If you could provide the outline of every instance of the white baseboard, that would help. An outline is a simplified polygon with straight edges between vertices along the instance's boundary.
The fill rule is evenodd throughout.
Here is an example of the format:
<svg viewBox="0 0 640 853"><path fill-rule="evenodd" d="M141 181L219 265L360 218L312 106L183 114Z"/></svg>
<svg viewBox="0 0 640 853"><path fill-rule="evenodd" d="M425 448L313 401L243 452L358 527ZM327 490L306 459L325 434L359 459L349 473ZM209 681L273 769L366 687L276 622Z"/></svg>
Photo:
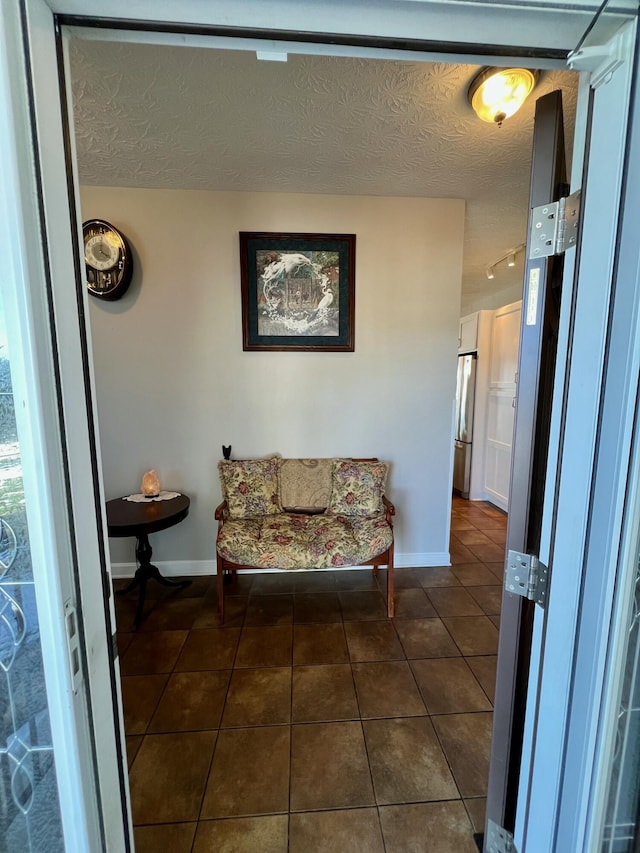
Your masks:
<svg viewBox="0 0 640 853"><path fill-rule="evenodd" d="M170 577L195 576L207 576L216 574L216 559L212 560L174 561L154 561L154 564L163 576ZM135 563L111 563L111 573L113 578L133 578L137 567Z"/></svg>
<svg viewBox="0 0 640 853"><path fill-rule="evenodd" d="M394 556L394 564L396 568L430 567L451 566L449 552L406 553L396 553Z"/></svg>
<svg viewBox="0 0 640 853"><path fill-rule="evenodd" d="M192 561L162 561L154 562L162 575L168 577L197 576L210 576L216 574L216 560L194 560ZM394 563L396 568L450 566L449 552L428 552L430 553L406 554L395 554ZM136 563L111 563L111 573L113 578L131 578L135 575ZM355 568L366 570L368 566L360 566ZM260 572L269 571L279 571L275 570L255 570Z"/></svg>
<svg viewBox="0 0 640 853"><path fill-rule="evenodd" d="M502 495L487 488L486 491L486 501L491 503L506 513L508 510L508 498L506 498Z"/></svg>

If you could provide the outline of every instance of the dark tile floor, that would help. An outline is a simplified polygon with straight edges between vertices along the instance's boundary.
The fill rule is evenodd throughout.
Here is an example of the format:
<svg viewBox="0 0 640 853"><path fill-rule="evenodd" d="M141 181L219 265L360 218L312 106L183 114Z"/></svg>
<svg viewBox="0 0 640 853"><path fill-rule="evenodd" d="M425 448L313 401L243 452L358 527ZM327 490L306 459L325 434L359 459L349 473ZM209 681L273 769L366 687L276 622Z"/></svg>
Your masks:
<svg viewBox="0 0 640 853"><path fill-rule="evenodd" d="M506 518L493 506L454 499L452 505L451 568L396 569L396 619L386 619L384 571L375 579L370 570L241 575L229 590L226 624L219 627L213 578L195 578L188 589L168 592L154 584L140 631L131 633L136 594L116 597L124 711L137 853L160 850L229 853L321 853L325 851L474 853L473 832L483 830Z"/></svg>

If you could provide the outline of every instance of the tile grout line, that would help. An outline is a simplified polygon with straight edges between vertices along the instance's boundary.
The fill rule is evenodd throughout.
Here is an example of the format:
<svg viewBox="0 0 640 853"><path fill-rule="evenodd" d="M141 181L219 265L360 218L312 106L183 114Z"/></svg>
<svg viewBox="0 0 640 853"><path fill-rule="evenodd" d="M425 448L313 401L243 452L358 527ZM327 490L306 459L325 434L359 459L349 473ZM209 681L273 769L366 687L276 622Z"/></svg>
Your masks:
<svg viewBox="0 0 640 853"><path fill-rule="evenodd" d="M368 746L360 704L353 674L353 667L351 663L352 678L354 683L354 689L356 693L356 700L358 704L358 709L360 717L359 722L367 761L367 765L369 772L369 776L373 798L373 805L376 809L379 830L385 852L386 846L382 824L378 799Z"/></svg>
<svg viewBox="0 0 640 853"><path fill-rule="evenodd" d="M287 851L291 850L291 826L292 804L293 770L293 729L294 719L293 698L294 652L294 626L292 622L291 631L291 645L290 686L290 713L289 736L289 757L288 780L288 803L287 826Z"/></svg>
<svg viewBox="0 0 640 853"><path fill-rule="evenodd" d="M232 678L238 651L242 634L242 626L241 626L234 652L233 659L225 692L225 698L221 708L220 717L215 734L215 738L204 785L202 792L194 836L192 844L192 851L194 846L202 817L202 813L214 760L218 745L220 736L223 717L227 702ZM246 608L242 621L244 624L244 617L246 614Z"/></svg>

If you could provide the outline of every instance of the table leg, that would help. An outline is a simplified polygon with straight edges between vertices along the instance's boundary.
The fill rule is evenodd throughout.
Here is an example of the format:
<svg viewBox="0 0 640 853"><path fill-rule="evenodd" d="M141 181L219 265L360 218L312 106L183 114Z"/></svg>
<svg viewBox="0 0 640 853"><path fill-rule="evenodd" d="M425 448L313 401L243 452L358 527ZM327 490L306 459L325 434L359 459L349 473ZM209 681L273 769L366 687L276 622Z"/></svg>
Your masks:
<svg viewBox="0 0 640 853"><path fill-rule="evenodd" d="M143 614L147 583L148 578L146 574L141 574L138 581L140 588L138 595L138 600L133 624L134 630L137 630L141 622ZM139 569L135 572L137 577L141 569Z"/></svg>
<svg viewBox="0 0 640 853"><path fill-rule="evenodd" d="M191 584L191 580L176 581L163 577L155 565L151 564L152 549L146 533L142 533L137 538L135 551L138 567L132 580L124 589L120 590L120 594L128 593L139 586L140 589L134 622L134 629L138 628L142 619L148 579L153 579L163 586L171 587L184 588Z"/></svg>

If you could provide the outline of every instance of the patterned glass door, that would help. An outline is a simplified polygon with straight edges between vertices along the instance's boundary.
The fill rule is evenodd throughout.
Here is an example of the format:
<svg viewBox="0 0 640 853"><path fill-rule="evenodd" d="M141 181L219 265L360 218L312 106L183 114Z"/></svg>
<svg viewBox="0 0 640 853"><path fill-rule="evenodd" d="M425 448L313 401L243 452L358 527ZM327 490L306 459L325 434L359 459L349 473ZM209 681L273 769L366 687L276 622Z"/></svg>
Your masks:
<svg viewBox="0 0 640 853"><path fill-rule="evenodd" d="M42 657L22 474L22 465L16 419L3 305L0 299L0 849L9 853L44 851L55 853L64 849L58 792Z"/></svg>
<svg viewBox="0 0 640 853"><path fill-rule="evenodd" d="M640 844L640 663L640 549L636 543L635 553L631 559L634 572L631 588L627 595L625 622L626 628L623 654L618 664L619 695L615 735L607 769L608 783L606 809L600 847L601 853L636 853ZM638 529L640 520L636 517L634 539L639 542Z"/></svg>

